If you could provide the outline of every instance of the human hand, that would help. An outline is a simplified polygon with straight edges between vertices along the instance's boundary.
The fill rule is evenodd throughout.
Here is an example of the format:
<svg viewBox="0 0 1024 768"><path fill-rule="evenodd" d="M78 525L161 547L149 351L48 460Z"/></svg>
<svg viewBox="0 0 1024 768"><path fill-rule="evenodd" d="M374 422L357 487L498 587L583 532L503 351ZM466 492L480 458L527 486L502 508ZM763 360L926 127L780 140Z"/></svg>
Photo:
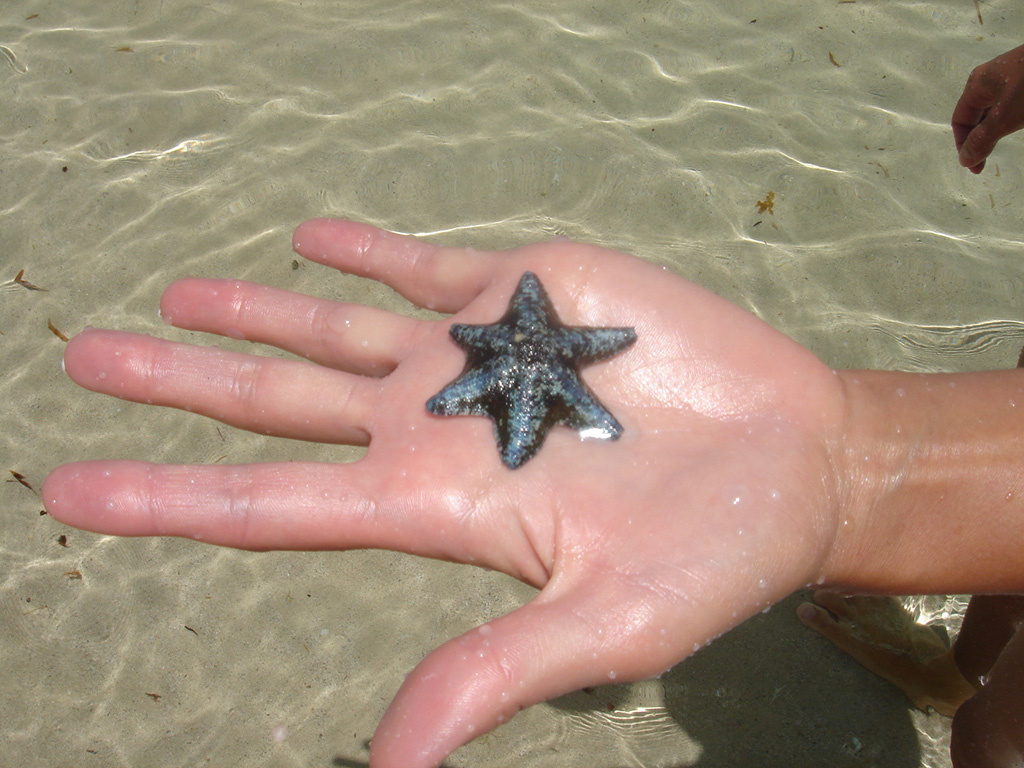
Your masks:
<svg viewBox="0 0 1024 768"><path fill-rule="evenodd" d="M262 433L333 443L369 444L365 457L351 464L281 463L232 466L164 466L132 461L84 462L57 467L45 482L43 496L50 515L70 525L116 535L175 535L251 550L384 548L498 569L541 589L529 604L441 646L408 675L372 740L371 765L426 768L531 704L589 685L646 678L663 672L705 643L800 587L822 579L840 515L828 438L843 422L843 393L837 376L811 354L749 313L659 267L619 253L562 240L494 253L439 247L351 222L315 219L296 229L294 248L307 259L387 283L418 306L455 314L450 318L423 320L236 281L188 279L170 285L161 302L162 317L172 325L275 345L309 361L257 357L115 331L88 330L71 341L65 355L66 371L79 385L124 399L183 408ZM536 272L565 324L636 327L637 343L615 358L585 368L582 376L625 429L619 441L582 441L568 428L555 427L535 457L514 472L501 464L489 419L432 416L424 403L462 370L466 355L448 338L451 322L492 323L502 314L523 272Z"/></svg>
<svg viewBox="0 0 1024 768"><path fill-rule="evenodd" d="M973 69L953 113L952 127L960 164L977 175L984 169L986 159L1000 139L1024 127L1024 45L1003 54Z"/></svg>

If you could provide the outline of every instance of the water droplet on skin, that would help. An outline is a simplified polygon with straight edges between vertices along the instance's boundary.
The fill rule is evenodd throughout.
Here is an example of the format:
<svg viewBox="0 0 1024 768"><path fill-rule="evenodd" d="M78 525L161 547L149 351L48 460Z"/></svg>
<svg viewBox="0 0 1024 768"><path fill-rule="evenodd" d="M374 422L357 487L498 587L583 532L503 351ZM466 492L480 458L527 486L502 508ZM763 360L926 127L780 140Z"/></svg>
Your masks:
<svg viewBox="0 0 1024 768"><path fill-rule="evenodd" d="M759 587L762 589L766 589L768 586L768 582L764 579L760 579L759 582Z"/></svg>
<svg viewBox="0 0 1024 768"><path fill-rule="evenodd" d="M484 624L479 627L478 630L480 634L486 636L492 634L494 628L488 624Z"/></svg>
<svg viewBox="0 0 1024 768"><path fill-rule="evenodd" d="M898 397L904 397L906 394L905 390L902 388L896 388L896 393Z"/></svg>
<svg viewBox="0 0 1024 768"><path fill-rule="evenodd" d="M614 670L610 670L607 675L609 680L614 680L617 678L617 674Z"/></svg>

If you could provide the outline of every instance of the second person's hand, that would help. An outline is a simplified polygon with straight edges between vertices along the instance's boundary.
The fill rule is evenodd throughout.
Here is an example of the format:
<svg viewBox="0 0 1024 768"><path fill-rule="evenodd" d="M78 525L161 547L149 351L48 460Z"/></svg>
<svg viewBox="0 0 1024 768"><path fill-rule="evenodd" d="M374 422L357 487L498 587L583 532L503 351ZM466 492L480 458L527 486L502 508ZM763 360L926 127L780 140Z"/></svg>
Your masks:
<svg viewBox="0 0 1024 768"><path fill-rule="evenodd" d="M1024 45L1005 53L975 68L971 73L953 113L952 127L960 164L977 174L984 169L985 161L1000 139L1024 127Z"/></svg>

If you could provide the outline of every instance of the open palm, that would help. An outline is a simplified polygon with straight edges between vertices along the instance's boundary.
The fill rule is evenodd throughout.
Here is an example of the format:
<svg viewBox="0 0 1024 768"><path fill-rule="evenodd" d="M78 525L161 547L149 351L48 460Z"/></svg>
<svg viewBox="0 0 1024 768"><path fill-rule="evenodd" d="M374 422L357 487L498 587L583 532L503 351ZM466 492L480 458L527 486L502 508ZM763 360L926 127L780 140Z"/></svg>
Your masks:
<svg viewBox="0 0 1024 768"><path fill-rule="evenodd" d="M250 356L113 331L85 331L69 344L65 358L67 373L85 387L126 399L185 408L254 431L316 441L370 445L364 458L351 464L299 463L175 467L125 461L84 462L57 468L42 492L51 515L73 526L119 535L177 535L247 549L385 548L499 569L542 589L529 604L440 647L408 677L373 738L371 764L426 768L530 704L588 685L654 676L750 615L820 577L837 526L828 439L841 425L844 395L834 374L808 352L746 312L663 269L617 252L560 240L499 253L443 248L347 221L313 220L295 231L295 250L308 259L384 282L421 307L455 314L442 320L418 320L363 306L336 303L237 281L185 279L169 287L162 300L163 317L174 325L270 344L305 357L308 361ZM537 273L564 323L577 326L634 326L639 340L623 354L583 369L584 380L625 428L620 441L581 441L570 428L555 427L535 458L513 472L501 464L491 422L481 417L442 418L428 413L424 403L461 372L466 356L448 337L451 322L490 324L500 317L525 271Z"/></svg>

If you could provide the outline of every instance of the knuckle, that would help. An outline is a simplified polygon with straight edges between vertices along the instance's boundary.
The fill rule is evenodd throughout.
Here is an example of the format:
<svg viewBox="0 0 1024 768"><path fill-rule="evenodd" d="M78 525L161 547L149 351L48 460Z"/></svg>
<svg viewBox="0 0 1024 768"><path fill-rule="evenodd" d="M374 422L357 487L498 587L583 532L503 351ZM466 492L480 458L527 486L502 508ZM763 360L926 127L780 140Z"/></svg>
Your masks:
<svg viewBox="0 0 1024 768"><path fill-rule="evenodd" d="M231 380L231 396L238 404L247 409L257 406L261 388L262 370L260 363L253 361L242 361L237 364Z"/></svg>

